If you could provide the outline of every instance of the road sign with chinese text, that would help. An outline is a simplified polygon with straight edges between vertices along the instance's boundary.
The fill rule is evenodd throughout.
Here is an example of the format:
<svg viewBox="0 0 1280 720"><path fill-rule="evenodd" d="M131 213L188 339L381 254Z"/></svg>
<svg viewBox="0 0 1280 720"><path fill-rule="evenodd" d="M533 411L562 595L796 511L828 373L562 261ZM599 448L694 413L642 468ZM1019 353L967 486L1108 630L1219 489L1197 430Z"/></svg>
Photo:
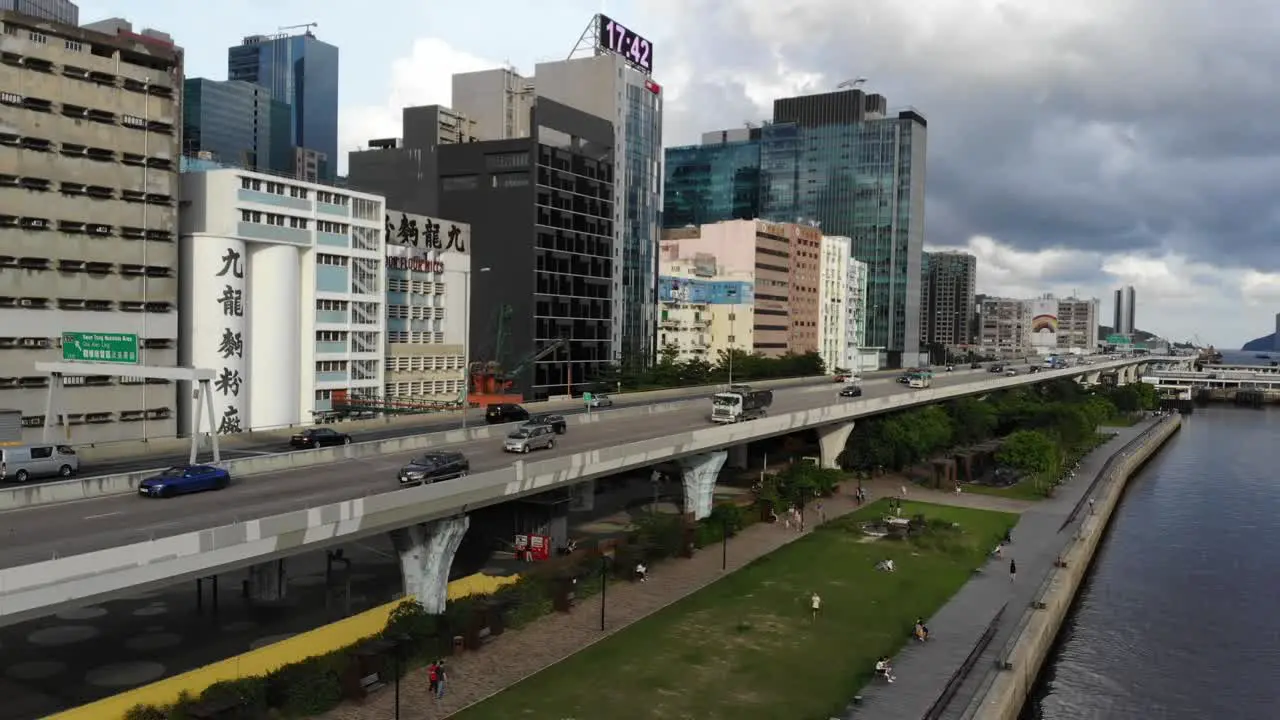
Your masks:
<svg viewBox="0 0 1280 720"><path fill-rule="evenodd" d="M110 333L67 332L62 334L62 356L64 361L113 363L120 364L138 364L138 336L134 334Z"/></svg>

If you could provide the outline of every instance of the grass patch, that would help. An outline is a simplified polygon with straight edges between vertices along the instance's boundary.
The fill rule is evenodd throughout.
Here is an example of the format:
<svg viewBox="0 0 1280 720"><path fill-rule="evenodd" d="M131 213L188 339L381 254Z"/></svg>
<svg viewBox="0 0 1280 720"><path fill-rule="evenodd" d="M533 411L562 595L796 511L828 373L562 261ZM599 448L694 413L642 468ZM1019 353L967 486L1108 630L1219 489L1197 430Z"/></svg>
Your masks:
<svg viewBox="0 0 1280 720"><path fill-rule="evenodd" d="M1122 428L1131 427L1142 421L1144 415L1137 413L1130 413L1126 414L1122 413L1108 419L1103 423L1105 427Z"/></svg>
<svg viewBox="0 0 1280 720"><path fill-rule="evenodd" d="M756 561L699 592L455 717L465 720L552 720L608 718L618 720L696 719L701 720L824 720L841 709L869 678L877 656L894 653L904 644L916 616L930 616L969 579L1005 530L1016 523L1016 515L904 501L903 518L923 514L929 521L927 530L906 540L868 541L857 523L885 515L888 501L880 501L820 527L816 532ZM816 590L823 599L822 616L811 622L808 596ZM898 570L891 575L874 570L876 562L892 557Z"/></svg>

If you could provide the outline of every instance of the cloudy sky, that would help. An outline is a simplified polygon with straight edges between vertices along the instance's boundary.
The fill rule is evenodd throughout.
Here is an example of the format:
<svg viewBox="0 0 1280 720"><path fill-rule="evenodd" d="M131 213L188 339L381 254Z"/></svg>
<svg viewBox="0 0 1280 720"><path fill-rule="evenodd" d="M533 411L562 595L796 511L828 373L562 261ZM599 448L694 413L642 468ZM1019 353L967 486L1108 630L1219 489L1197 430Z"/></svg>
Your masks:
<svg viewBox="0 0 1280 720"><path fill-rule="evenodd" d="M645 0L522 2L511 0L436 1L367 0L363 3L225 0L214 3L159 3L152 0L83 0L82 20L118 15L169 32L188 50L187 75L226 78L225 49L243 36L307 22L318 22L317 36L342 48L341 151L357 148L365 139L397 135L400 106L450 102L451 73L509 64L530 73L535 62L567 57L593 13L605 11L655 42L655 77L666 89L665 144L695 143L699 132L768 117L772 97L830 90L843 80L866 76L868 89L887 95L891 108L913 106L930 120L926 238L929 246L965 249L979 256L981 292L1028 297L1048 292L1100 297L1104 322L1111 316L1110 289L1128 283L1138 289L1138 326L1178 339L1195 337L1228 348L1270 331L1280 307L1280 254L1274 251L1280 213L1272 199L1280 186L1280 83L1274 37L1280 29L1280 4L1258 0L913 0Z"/></svg>

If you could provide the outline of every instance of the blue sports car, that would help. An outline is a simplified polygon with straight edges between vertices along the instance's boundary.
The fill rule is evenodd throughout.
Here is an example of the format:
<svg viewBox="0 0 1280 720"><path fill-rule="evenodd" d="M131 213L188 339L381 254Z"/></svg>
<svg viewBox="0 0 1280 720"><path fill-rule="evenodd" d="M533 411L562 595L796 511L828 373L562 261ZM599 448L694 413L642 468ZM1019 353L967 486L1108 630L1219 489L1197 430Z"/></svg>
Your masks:
<svg viewBox="0 0 1280 720"><path fill-rule="evenodd" d="M230 476L227 470L215 466L203 465L184 465L172 467L155 476L140 481L138 492L140 496L166 498L181 494L224 489L230 485Z"/></svg>

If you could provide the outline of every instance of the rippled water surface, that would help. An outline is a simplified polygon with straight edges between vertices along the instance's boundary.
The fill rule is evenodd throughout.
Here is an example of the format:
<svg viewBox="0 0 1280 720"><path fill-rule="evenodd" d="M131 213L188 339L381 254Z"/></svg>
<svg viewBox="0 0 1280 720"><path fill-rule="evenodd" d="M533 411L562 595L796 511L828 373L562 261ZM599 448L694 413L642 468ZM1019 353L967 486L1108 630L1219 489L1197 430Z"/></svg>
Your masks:
<svg viewBox="0 0 1280 720"><path fill-rule="evenodd" d="M1280 408L1262 411L1220 407L1200 408L1185 420L1183 429L1131 484L1030 702L1021 720L1171 719L1280 720Z"/></svg>

